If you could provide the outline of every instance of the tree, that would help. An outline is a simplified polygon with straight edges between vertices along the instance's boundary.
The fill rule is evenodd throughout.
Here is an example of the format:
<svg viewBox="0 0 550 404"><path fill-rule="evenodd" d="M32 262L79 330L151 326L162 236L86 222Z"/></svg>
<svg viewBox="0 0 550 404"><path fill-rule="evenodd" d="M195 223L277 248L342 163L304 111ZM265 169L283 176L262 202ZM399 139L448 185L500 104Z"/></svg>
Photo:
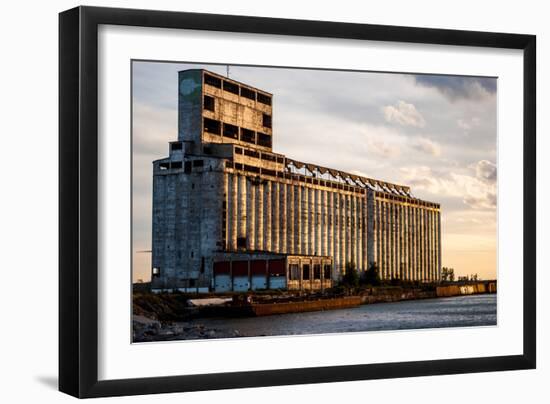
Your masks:
<svg viewBox="0 0 550 404"><path fill-rule="evenodd" d="M348 286L351 287L358 287L359 285L359 278L355 265L356 264L352 261L353 262L347 262L345 266L345 273L343 277L343 283Z"/></svg>
<svg viewBox="0 0 550 404"><path fill-rule="evenodd" d="M454 269L453 268L443 267L442 269L441 280L444 281L448 281L453 282L455 278L454 271Z"/></svg>
<svg viewBox="0 0 550 404"><path fill-rule="evenodd" d="M380 285L380 278L379 271L378 267L376 263L372 263L369 267L365 272L364 279L365 284L373 286L377 286Z"/></svg>

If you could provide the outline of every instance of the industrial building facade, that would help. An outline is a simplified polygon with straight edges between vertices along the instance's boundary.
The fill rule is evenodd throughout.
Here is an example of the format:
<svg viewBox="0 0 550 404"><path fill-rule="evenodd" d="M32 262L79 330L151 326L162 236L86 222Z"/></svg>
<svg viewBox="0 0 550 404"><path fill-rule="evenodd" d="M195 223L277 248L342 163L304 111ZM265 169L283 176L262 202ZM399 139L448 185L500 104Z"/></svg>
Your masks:
<svg viewBox="0 0 550 404"><path fill-rule="evenodd" d="M409 187L355 175L337 170L292 159L272 151L273 121L272 94L205 70L179 71L178 124L178 140L170 143L169 157L153 162L152 287L154 291L240 291L277 288L307 290L320 290L331 287L344 274L347 263L352 263L360 272L376 264L381 278L431 282L440 280L441 264L441 225L439 204L413 198Z"/></svg>

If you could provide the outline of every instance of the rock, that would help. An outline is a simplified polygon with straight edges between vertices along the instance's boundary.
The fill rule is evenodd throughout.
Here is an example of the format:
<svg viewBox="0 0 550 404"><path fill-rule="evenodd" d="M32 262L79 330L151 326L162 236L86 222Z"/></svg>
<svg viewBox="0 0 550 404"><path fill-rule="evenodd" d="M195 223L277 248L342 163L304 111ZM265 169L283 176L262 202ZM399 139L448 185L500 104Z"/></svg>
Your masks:
<svg viewBox="0 0 550 404"><path fill-rule="evenodd" d="M151 319L147 317L139 315L132 315L132 320L134 324L138 324L144 326L157 326L157 324L160 328L160 323L156 320Z"/></svg>

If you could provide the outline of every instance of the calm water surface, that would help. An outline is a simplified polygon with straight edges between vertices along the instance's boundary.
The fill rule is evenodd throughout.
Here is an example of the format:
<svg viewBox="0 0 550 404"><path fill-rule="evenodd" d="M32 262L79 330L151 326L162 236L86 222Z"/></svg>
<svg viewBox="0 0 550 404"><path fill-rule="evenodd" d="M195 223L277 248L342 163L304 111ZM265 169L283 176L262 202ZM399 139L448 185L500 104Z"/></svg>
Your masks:
<svg viewBox="0 0 550 404"><path fill-rule="evenodd" d="M467 296L363 305L356 308L339 310L266 316L265 317L224 319L220 318L202 319L199 322L209 329L226 330L236 330L243 336L316 334L345 332L410 329L496 325L496 294Z"/></svg>

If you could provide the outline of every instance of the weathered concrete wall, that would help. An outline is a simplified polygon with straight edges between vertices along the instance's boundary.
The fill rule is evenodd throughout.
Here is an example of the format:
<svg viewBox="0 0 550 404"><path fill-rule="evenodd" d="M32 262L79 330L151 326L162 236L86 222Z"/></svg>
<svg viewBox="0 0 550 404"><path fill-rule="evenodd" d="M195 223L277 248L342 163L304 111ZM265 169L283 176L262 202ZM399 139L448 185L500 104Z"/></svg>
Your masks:
<svg viewBox="0 0 550 404"><path fill-rule="evenodd" d="M361 206L366 205L366 198L340 194L283 181L272 181L265 179L266 183L261 185L254 184L250 178L247 177L246 198L249 215L254 212L254 218L246 222L247 233L254 236L253 249L287 253L302 253L314 255L322 254L325 247L336 260L336 268L343 268L345 262L353 261L359 263L359 269L365 269L363 255L373 257L368 262L381 262L382 275L386 278L394 277L410 280L433 281L439 279L439 265L440 236L438 230L439 212L433 208L409 203L403 204L385 201L370 202L366 217L361 212ZM286 237L279 237L279 243L272 243L266 233L273 234L272 229L285 228L285 221L275 212L289 211L285 217L295 226L286 232ZM292 203L286 203L288 198L272 198L265 189L287 189L292 188ZM362 242L363 226L367 229L366 242ZM321 195L328 192L326 205L323 198L317 198L317 194ZM285 245L294 245L294 252L289 248L281 248ZM247 216L242 214L240 221L244 222ZM378 258L374 261L375 247ZM230 222L234 223L236 218L231 218ZM370 225L372 234L368 235ZM366 220L366 226L362 223ZM330 235L336 233L336 237ZM258 222L260 216L262 221Z"/></svg>
<svg viewBox="0 0 550 404"><path fill-rule="evenodd" d="M187 70L179 72L178 103L178 141L193 142L194 145L200 145L202 130L202 98L203 94L202 77L202 70Z"/></svg>
<svg viewBox="0 0 550 404"><path fill-rule="evenodd" d="M222 159L204 157L188 159L192 171L187 174L183 168L161 170L159 161L154 164L153 190L152 239L152 266L160 271L160 276L152 276L152 288L172 288L203 287L207 288L211 286L212 252L222 248L227 236L223 235L224 219L222 215L229 190L226 186L226 180Z"/></svg>
<svg viewBox="0 0 550 404"><path fill-rule="evenodd" d="M395 278L414 281L431 282L440 281L441 265L440 209L438 205L411 198L372 191L373 202L367 215L373 216L373 243L375 247L370 251L376 259L382 279L388 279Z"/></svg>
<svg viewBox="0 0 550 404"><path fill-rule="evenodd" d="M244 174L236 170L227 170L228 184L241 184L236 187L228 186L228 221L234 227L238 221L244 233L238 237L246 237L247 250L268 251L276 253L337 256L333 250L337 245L332 232L344 232L345 236L341 249L336 249L347 255L338 257L336 271L341 272L345 262L351 261L356 262L359 269L366 269L363 258L367 256L363 233L365 228L362 208L365 204L365 196L351 196L349 192L343 194L342 199L353 200L355 205L348 202L347 216L334 224L334 220L341 212L338 204L332 204L340 195L323 187L304 186L291 180L266 178ZM228 250L239 250L236 241L232 241L225 246ZM243 191L236 197L231 193ZM344 224L341 228L338 223Z"/></svg>

